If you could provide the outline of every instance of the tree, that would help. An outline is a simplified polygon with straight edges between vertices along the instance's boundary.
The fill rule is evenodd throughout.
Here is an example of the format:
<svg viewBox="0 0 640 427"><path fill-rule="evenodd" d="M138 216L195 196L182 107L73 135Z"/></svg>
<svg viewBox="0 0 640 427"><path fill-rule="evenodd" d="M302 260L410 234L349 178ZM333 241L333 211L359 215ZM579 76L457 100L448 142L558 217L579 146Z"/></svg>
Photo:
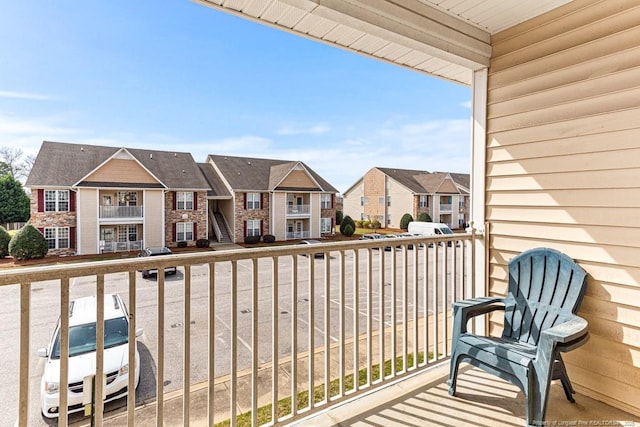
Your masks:
<svg viewBox="0 0 640 427"><path fill-rule="evenodd" d="M432 220L429 214L425 212L423 212L418 215L417 221L424 222L432 222Z"/></svg>
<svg viewBox="0 0 640 427"><path fill-rule="evenodd" d="M0 226L0 258L3 258L9 255L8 247L11 239L11 235L9 233L4 227Z"/></svg>
<svg viewBox="0 0 640 427"><path fill-rule="evenodd" d="M10 175L0 176L0 223L19 222L25 222L29 220L30 214L30 199L24 190L20 182Z"/></svg>
<svg viewBox="0 0 640 427"><path fill-rule="evenodd" d="M343 212L340 210L336 210L336 225L340 225L343 219Z"/></svg>
<svg viewBox="0 0 640 427"><path fill-rule="evenodd" d="M413 221L413 218L411 214L407 213L405 213L402 217L400 221L400 229L405 230L409 229L408 228L408 224Z"/></svg>
<svg viewBox="0 0 640 427"><path fill-rule="evenodd" d="M355 223L351 217L347 215L348 216L345 216L341 222L340 227L340 233L344 235L346 235L345 230L348 225L350 225L352 230L352 235L356 228Z"/></svg>
<svg viewBox="0 0 640 427"><path fill-rule="evenodd" d="M48 251L47 242L43 235L30 224L27 224L12 238L8 245L9 253L15 260L22 260L40 258L44 258Z"/></svg>
<svg viewBox="0 0 640 427"><path fill-rule="evenodd" d="M18 180L26 178L29 174L35 160L34 156L25 156L21 149L12 147L0 147L0 175L9 175Z"/></svg>

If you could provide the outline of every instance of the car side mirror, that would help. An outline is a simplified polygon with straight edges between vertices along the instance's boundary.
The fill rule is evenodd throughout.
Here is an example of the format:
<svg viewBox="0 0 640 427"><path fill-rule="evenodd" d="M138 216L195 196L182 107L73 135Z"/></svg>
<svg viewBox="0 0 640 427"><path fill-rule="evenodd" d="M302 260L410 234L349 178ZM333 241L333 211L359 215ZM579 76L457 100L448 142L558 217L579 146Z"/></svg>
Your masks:
<svg viewBox="0 0 640 427"><path fill-rule="evenodd" d="M37 351L37 355L40 357L48 357L49 353L47 348L39 348Z"/></svg>
<svg viewBox="0 0 640 427"><path fill-rule="evenodd" d="M142 328L137 328L135 332L135 336L138 337L142 336L144 332L144 329Z"/></svg>

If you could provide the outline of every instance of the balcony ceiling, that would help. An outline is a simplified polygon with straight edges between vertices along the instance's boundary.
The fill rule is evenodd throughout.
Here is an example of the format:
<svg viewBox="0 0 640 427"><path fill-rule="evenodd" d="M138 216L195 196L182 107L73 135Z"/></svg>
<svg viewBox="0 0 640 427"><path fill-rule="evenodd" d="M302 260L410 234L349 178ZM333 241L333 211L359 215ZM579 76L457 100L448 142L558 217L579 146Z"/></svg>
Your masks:
<svg viewBox="0 0 640 427"><path fill-rule="evenodd" d="M572 0L541 0L533 1L511 0L195 0L199 3L316 40L431 75L467 85L471 85L472 71L488 66L491 53L490 36L567 3Z"/></svg>

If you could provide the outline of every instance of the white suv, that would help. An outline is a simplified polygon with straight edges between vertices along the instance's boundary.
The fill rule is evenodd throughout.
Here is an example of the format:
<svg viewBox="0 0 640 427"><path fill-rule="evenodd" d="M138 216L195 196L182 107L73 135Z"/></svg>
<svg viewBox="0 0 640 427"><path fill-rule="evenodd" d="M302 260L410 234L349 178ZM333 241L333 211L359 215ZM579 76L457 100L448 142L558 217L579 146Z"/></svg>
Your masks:
<svg viewBox="0 0 640 427"><path fill-rule="evenodd" d="M96 296L92 296L73 300L70 305L69 332L68 397L68 413L83 411L83 380L86 376L95 375L96 343ZM105 403L127 395L129 369L128 356L128 333L129 321L127 310L120 296L116 294L104 296L104 372L106 376ZM59 413L60 339L60 320L57 325L48 347L39 349L38 355L46 358L41 384L41 409L44 416L50 418L57 417ZM136 345L135 358L135 386L137 387L140 375L140 363L139 354ZM142 334L142 328L136 331L136 338Z"/></svg>

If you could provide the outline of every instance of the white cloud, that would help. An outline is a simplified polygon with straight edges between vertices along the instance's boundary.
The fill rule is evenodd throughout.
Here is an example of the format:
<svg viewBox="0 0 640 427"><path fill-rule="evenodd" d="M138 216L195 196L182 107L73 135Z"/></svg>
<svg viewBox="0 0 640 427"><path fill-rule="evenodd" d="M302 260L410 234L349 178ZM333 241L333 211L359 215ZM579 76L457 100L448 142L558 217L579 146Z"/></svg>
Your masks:
<svg viewBox="0 0 640 427"><path fill-rule="evenodd" d="M281 135L314 135L323 134L328 132L332 129L328 126L323 124L319 124L307 127L284 126L276 130L276 134Z"/></svg>
<svg viewBox="0 0 640 427"><path fill-rule="evenodd" d="M10 91L6 91L0 90L0 98L8 98L30 100L54 100L55 98L49 95L44 94L30 93Z"/></svg>
<svg viewBox="0 0 640 427"><path fill-rule="evenodd" d="M471 110L472 104L471 100L463 102L459 105L462 106L464 108Z"/></svg>

